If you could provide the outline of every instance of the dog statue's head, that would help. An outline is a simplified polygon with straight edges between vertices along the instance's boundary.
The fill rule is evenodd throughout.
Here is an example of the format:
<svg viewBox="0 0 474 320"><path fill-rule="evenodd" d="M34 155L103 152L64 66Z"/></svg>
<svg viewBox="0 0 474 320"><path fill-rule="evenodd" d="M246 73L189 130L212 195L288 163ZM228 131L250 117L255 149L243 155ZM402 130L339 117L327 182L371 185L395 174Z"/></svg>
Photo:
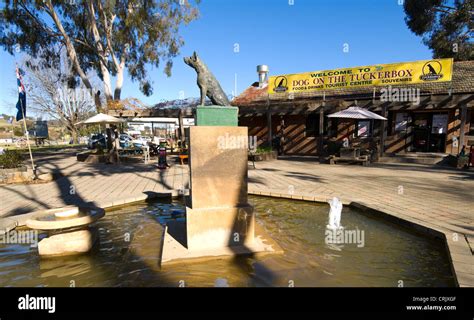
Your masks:
<svg viewBox="0 0 474 320"><path fill-rule="evenodd" d="M196 52L194 52L192 56L188 57L184 57L184 62L188 65L192 67L197 70L199 65L201 64L201 61L198 56Z"/></svg>

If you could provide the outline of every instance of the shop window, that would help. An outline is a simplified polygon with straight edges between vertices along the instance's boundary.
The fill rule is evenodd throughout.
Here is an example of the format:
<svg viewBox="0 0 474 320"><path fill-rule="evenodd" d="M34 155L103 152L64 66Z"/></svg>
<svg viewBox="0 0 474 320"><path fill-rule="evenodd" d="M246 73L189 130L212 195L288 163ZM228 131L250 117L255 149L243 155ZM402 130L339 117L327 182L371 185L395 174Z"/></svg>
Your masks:
<svg viewBox="0 0 474 320"><path fill-rule="evenodd" d="M410 121L410 117L408 113L403 112L399 112L395 114L395 122L394 129L395 133L403 132L407 130Z"/></svg>
<svg viewBox="0 0 474 320"><path fill-rule="evenodd" d="M432 134L447 134L448 114L446 113L442 114L434 114L432 120Z"/></svg>
<svg viewBox="0 0 474 320"><path fill-rule="evenodd" d="M414 120L413 125L415 129L428 129L429 127L429 122L431 115L432 114L421 113L419 113L414 115Z"/></svg>

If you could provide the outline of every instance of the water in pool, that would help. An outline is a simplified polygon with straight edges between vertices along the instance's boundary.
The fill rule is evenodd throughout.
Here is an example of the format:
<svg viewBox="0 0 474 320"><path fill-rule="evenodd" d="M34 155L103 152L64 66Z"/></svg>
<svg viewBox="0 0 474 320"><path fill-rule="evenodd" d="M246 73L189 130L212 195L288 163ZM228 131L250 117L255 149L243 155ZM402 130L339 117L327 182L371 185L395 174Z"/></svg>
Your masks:
<svg viewBox="0 0 474 320"><path fill-rule="evenodd" d="M369 217L347 207L343 208L341 224L346 230L358 230L364 241L347 244L325 244L329 206L312 203L251 196L250 201L257 211L257 221L284 250L285 254L256 257L239 257L173 265L160 269L156 263L156 257L159 252L158 245L163 229L162 224L169 219L184 219L184 206L179 202L143 204L133 205L110 211L94 227L98 229L100 241L94 251L86 255L48 259L40 259L36 249L26 244L0 244L0 286L172 286L213 286L218 283L234 286L326 286L330 287L363 286L455 286L445 247L441 241L425 237L381 220Z"/></svg>

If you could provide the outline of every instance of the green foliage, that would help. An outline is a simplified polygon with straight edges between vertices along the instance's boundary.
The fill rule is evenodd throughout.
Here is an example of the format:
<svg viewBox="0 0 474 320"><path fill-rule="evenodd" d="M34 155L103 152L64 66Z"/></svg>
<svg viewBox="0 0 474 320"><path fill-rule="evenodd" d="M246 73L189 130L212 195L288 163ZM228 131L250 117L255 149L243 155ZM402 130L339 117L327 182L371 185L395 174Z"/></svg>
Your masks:
<svg viewBox="0 0 474 320"><path fill-rule="evenodd" d="M164 65L164 72L170 77L173 58L177 56L184 41L179 35L179 27L197 18L198 10L189 1L175 0L150 1L146 0L108 0L62 1L41 0L31 1L9 1L5 3L0 21L0 45L12 55L18 49L36 58L41 58L44 69L60 64L58 50L69 42L83 74L75 69L81 78L92 68L104 81L104 67L113 77L127 68L131 79L139 82L141 91L146 95L152 95L153 89L147 71L147 65L158 68L160 63ZM76 79L70 79L72 84ZM196 5L201 1L195 0ZM56 15L58 20L53 20ZM69 58L73 60L70 53Z"/></svg>
<svg viewBox="0 0 474 320"><path fill-rule="evenodd" d="M405 21L412 32L419 36L423 36L423 42L432 50L434 58L453 58L456 60L474 60L474 45L470 36L474 25L474 5L472 0L405 0L404 5L404 10L406 14Z"/></svg>
<svg viewBox="0 0 474 320"><path fill-rule="evenodd" d="M0 168L5 168L7 169L12 168L16 168L20 166L21 166L23 159L21 152L17 150L5 150L4 154L0 154Z"/></svg>
<svg viewBox="0 0 474 320"><path fill-rule="evenodd" d="M258 154L270 152L272 151L272 148L268 146L261 146L257 147L256 153Z"/></svg>
<svg viewBox="0 0 474 320"><path fill-rule="evenodd" d="M77 127L78 131L78 134L81 136L89 136L97 132L97 126L89 126L83 125L85 126L81 126Z"/></svg>

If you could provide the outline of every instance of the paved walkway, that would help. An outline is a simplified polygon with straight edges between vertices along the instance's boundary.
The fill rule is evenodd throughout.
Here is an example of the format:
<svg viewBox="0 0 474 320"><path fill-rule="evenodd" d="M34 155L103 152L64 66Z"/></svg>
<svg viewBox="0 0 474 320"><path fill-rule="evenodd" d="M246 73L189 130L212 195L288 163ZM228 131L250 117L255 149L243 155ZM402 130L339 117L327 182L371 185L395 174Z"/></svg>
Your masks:
<svg viewBox="0 0 474 320"><path fill-rule="evenodd" d="M47 183L23 185L0 185L0 192L1 205L0 210L0 217L16 215L42 209L47 209L69 205L94 205L100 207L108 207L112 205L122 204L136 198L144 198L147 192L161 193L182 190L189 187L186 183L188 171L187 166L173 165L169 170L161 171L155 167L156 161L152 164L121 164L120 166L103 164L88 164L76 161L74 153L63 154L35 157L40 173L51 172L60 177L53 182Z"/></svg>
<svg viewBox="0 0 474 320"><path fill-rule="evenodd" d="M249 189L253 192L264 194L294 194L293 198L299 198L303 196L310 201L312 197L325 201L334 196L340 197L344 202L349 203L353 201L366 203L375 209L387 210L418 219L427 221L439 227L448 228L456 232L474 235L474 170L470 172L436 169L425 166L390 165L386 164L375 165L368 167L353 165L320 165L309 162L276 161L257 163L257 170L249 170L250 181Z"/></svg>
<svg viewBox="0 0 474 320"><path fill-rule="evenodd" d="M412 165L398 165L380 164L367 167L351 165L322 165L307 161L277 160L279 161L257 162L257 169L249 169L249 193L318 201L325 201L334 196L340 197L345 203L356 202L363 206L387 213L391 216L432 231L436 236L443 232L446 237L454 268L460 285L474 286L474 260L472 250L474 246L474 171L461 171ZM92 165L77 162L74 157L59 154L42 157L37 161L42 172L53 172L63 176L53 182L45 184L19 185L0 185L0 217L12 216L40 209L51 208L74 204L92 204L102 207L107 207L145 198L147 192L164 193L173 191L175 195L180 190L188 188L188 168L174 163L169 170L159 172L153 165L135 164L117 166L111 165Z"/></svg>

